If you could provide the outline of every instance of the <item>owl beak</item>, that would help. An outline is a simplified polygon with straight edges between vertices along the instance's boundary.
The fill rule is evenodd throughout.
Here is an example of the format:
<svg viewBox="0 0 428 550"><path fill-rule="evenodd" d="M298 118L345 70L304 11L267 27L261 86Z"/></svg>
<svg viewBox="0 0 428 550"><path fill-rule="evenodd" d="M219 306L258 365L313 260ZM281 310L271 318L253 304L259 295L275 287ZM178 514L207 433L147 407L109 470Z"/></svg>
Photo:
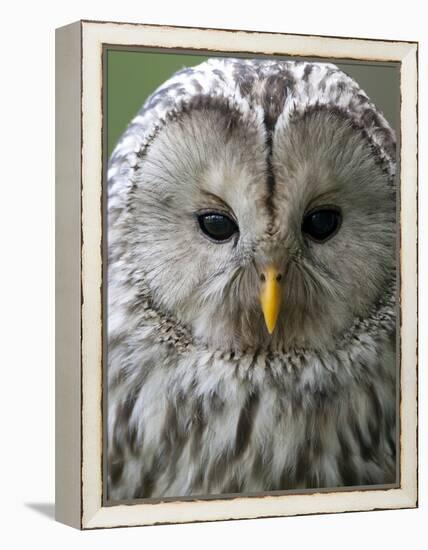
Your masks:
<svg viewBox="0 0 428 550"><path fill-rule="evenodd" d="M275 328L281 304L282 291L280 282L282 278L282 275L279 270L272 266L268 266L260 275L261 285L260 300L266 326L269 334L272 334Z"/></svg>

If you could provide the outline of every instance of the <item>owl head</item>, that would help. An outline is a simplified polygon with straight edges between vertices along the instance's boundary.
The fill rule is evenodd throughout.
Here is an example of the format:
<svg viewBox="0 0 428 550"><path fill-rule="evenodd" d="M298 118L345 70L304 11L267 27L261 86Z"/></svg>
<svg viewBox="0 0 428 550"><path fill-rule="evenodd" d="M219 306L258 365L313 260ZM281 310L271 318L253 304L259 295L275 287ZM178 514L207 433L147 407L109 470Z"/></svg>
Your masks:
<svg viewBox="0 0 428 550"><path fill-rule="evenodd" d="M149 294L152 308L188 330L195 342L222 349L249 349L332 348L357 319L368 318L392 287L395 277L396 210L394 181L395 167L395 138L393 130L356 82L331 63L230 59L214 59L175 74L151 96L121 138L111 158L109 169L109 292L114 313L122 323L125 315L142 316L141 299Z"/></svg>

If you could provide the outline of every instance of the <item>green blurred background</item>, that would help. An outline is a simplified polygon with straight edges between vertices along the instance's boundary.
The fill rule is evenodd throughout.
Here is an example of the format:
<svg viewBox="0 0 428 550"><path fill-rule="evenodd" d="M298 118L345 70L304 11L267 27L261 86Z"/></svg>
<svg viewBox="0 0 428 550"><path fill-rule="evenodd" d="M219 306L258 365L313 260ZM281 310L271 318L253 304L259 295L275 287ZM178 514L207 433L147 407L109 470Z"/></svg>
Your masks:
<svg viewBox="0 0 428 550"><path fill-rule="evenodd" d="M212 54L208 56L178 53L153 52L140 50L134 51L107 48L105 52L106 82L106 93L104 97L106 102L107 122L106 126L108 155L109 156L123 131L151 93L175 72L182 68L196 65L208 59ZM399 87L399 65L394 63L362 63L353 61L339 62L331 60L358 82L372 100L383 113L394 129L398 130L399 124L400 92Z"/></svg>

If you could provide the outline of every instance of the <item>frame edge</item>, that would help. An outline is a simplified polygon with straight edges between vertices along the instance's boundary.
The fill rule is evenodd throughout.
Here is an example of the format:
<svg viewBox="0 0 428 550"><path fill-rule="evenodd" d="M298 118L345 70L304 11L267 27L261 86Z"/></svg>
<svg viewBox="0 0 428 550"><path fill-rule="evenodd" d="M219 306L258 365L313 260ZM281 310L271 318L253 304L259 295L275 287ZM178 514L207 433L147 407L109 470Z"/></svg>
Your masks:
<svg viewBox="0 0 428 550"><path fill-rule="evenodd" d="M81 132L81 22L79 21L55 30L55 208L56 212L55 229L55 432L56 439L55 452L55 519L70 526L81 529L81 350L81 278L80 274L81 258Z"/></svg>
<svg viewBox="0 0 428 550"><path fill-rule="evenodd" d="M83 501L85 511L82 522L82 529L90 529L145 525L151 525L161 523L182 523L202 521L218 521L234 519L248 519L258 517L273 517L355 511L384 510L402 508L414 508L418 506L418 492L416 475L417 463L417 444L415 448L413 428L410 432L403 443L406 451L405 461L408 475L403 478L401 488L388 493L385 491L384 498L376 499L374 504L360 501L355 502L355 497L351 497L341 505L334 505L335 497L324 510L314 512L307 509L306 504L310 499L305 499L305 512L299 507L304 501L299 498L286 496L289 502L294 501L298 506L290 512L284 502L284 507L280 512L274 507L266 507L266 512L256 514L242 501L242 510L237 514L232 505L220 498L223 514L215 513L215 517L211 514L210 505L199 501L200 513L197 518L191 516L188 512L186 503L178 501L176 507L166 503L162 504L165 511L161 520L155 512L157 505L153 504L147 505L117 506L106 508L99 504L99 488L95 491L99 481L98 460L96 471L92 472L90 466L94 466L93 458L97 456L97 447L101 444L98 440L91 445L88 440L85 446L90 452L85 454L85 460L83 466L83 475L87 488L84 492ZM83 21L83 47L88 67L86 72L91 73L91 83L99 78L99 60L101 48L104 41L121 43L122 31L126 33L128 44L134 44L134 28L125 29L128 24L124 23L107 24L100 22ZM414 42L400 41L392 41L387 43L379 41L378 46L379 52L368 52L368 58L394 60L402 63L406 60L405 66L411 68L413 63L413 55L417 56L418 44ZM83 384L86 389L85 394L90 394L90 399L83 399L88 407L83 406L84 426L84 431L93 434L93 429L99 422L92 418L88 423L89 413L99 408L99 396L93 385L96 375L91 372L86 381L84 376ZM409 204L413 201L413 193L416 189L417 183L417 174L414 178L415 172L414 159L410 158L405 172L406 176L413 180L415 187L410 191ZM145 31L145 38L152 44L159 45L158 41L161 37L154 33L152 26L139 24L137 29ZM94 151L98 146L95 135L100 125L99 120L91 129L91 139L85 145L85 149ZM410 378L406 380L407 387L413 397L416 389L416 372L412 372ZM98 204L99 198L92 188L86 201L88 206ZM84 359L89 362L98 356L97 341L90 350L90 357L83 354ZM406 96L405 113L412 112L414 95L410 94ZM96 109L90 109L86 105L86 110L91 116L91 121L99 114L100 110L97 99ZM95 168L87 168L92 177L101 172L99 165ZM412 332L416 327L417 321L415 311L410 307L412 314ZM411 406L410 419L417 419L417 409ZM98 279L88 285L94 293L97 285ZM347 50L351 54L355 45L352 41ZM415 73L405 71L411 82ZM338 41L333 37L321 37L332 42ZM93 316L83 313L88 316L89 326L97 312ZM179 34L174 27L174 32L178 36L173 40L179 40ZM414 237L414 227L408 237ZM408 340L411 345L414 331ZM408 395L405 403L409 404L411 400ZM414 271L414 265L410 254L410 262ZM105 33L99 28L105 24ZM121 31L120 35L112 31L118 31L119 25ZM267 36L272 33L257 33ZM172 46L168 37L168 47ZM408 213L412 213L412 208L408 208ZM94 267L91 259L89 267ZM414 279L409 277L409 285ZM194 32L202 29L193 28ZM412 352L412 345L407 348ZM196 35L191 41L196 41ZM93 71L88 71L91 65ZM161 39L166 40L164 34ZM370 38L366 42L373 42ZM410 306L414 303L410 299ZM166 27L160 26L158 30ZM413 131L416 135L417 128ZM391 51L391 55L385 55ZM410 135L412 131L409 125ZM222 29L219 34L226 30ZM83 195L85 203L85 192ZM414 244L412 240L412 249Z"/></svg>

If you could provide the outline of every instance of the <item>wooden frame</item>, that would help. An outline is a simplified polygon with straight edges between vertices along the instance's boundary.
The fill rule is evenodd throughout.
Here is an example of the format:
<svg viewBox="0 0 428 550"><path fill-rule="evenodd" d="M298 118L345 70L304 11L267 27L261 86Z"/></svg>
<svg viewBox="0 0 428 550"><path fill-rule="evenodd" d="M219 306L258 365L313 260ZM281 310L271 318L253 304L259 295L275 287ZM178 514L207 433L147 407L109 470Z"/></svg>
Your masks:
<svg viewBox="0 0 428 550"><path fill-rule="evenodd" d="M80 529L321 513L417 507L417 70L418 43L207 29L83 21L56 30L56 163L56 281L56 519ZM103 402L102 349L103 340L102 281L103 265L102 242L102 191L103 171L102 114L103 48L104 44L234 52L377 61L394 61L400 63L401 87L401 148L400 161L401 203L400 216L401 266L400 473L399 489L324 491L295 494L162 502L107 506L102 505Z"/></svg>

